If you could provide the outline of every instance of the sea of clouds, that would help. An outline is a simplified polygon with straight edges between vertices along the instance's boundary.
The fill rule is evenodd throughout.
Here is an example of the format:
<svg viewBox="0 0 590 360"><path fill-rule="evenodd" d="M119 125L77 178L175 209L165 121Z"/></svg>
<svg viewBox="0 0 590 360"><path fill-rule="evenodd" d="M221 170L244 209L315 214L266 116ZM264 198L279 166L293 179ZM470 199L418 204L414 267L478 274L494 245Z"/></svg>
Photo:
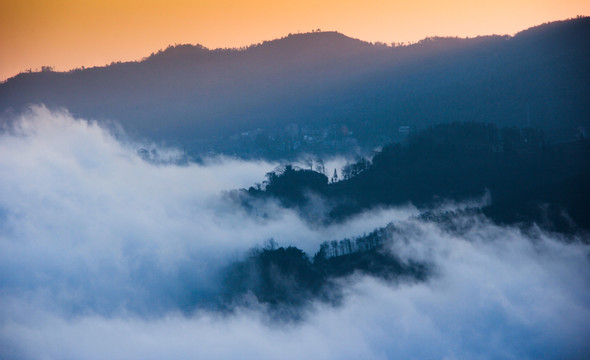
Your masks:
<svg viewBox="0 0 590 360"><path fill-rule="evenodd" d="M278 164L217 157L199 163L178 164L179 151L131 141L91 121L73 118L67 111L52 111L39 105L5 124L0 134L0 359L180 359L188 358L385 359L585 359L590 355L590 248L582 235L566 237L536 229L495 225L481 216L463 215L461 232L439 223L418 218L419 211L411 205L367 212L342 223L323 227L300 219L296 213L271 203L272 216L253 216L231 202L228 191L257 184ZM321 242L362 235L391 222L395 223L391 250L403 259L423 261L432 265L433 275L425 282L388 282L357 274L341 281L345 295L341 305L313 303L300 321L275 321L262 305L248 305L227 314L199 306L220 288L220 269L244 256L248 250L273 237L281 246L294 245L313 255ZM138 148L156 148L162 162L150 162L138 155Z"/></svg>

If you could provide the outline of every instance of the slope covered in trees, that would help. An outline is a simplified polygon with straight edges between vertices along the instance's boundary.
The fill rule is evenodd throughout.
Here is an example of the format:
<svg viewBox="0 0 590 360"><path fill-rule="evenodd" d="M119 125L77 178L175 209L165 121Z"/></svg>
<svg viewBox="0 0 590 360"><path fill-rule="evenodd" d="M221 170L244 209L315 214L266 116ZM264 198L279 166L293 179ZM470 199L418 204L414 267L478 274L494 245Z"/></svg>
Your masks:
<svg viewBox="0 0 590 360"><path fill-rule="evenodd" d="M256 301L268 306L275 314L290 318L298 318L300 311L312 302L319 300L337 305L343 295L338 280L356 273L379 278L389 281L425 281L430 273L429 263L414 261L403 261L390 249L391 245L395 240L392 236L395 226L390 223L387 227L378 229L367 235L356 238L322 243L318 252L312 257L296 247L278 247L272 239L265 247L253 249L245 259L233 263L226 268L223 274L223 288L220 304L230 309L248 296L254 296Z"/></svg>
<svg viewBox="0 0 590 360"><path fill-rule="evenodd" d="M403 204L410 202L420 207L428 207L446 200L465 200L482 196L488 191L492 201L483 208L483 212L500 222L533 222L553 230L573 231L580 227L590 230L590 192L587 186L590 182L590 143L586 137L567 143L554 143L546 141L542 131L531 128L499 128L492 124L469 123L450 123L435 126L411 136L407 144L393 144L375 154L370 162L366 160L347 166L353 170L351 176L342 181L329 183L326 176L309 170L299 170L289 167L282 172L267 174L268 180L264 189L249 188L240 199L243 203L250 204L253 198L277 198L283 205L301 209L305 216L313 193L324 199L327 207L324 221L340 220L364 210L382 206Z"/></svg>
<svg viewBox="0 0 590 360"><path fill-rule="evenodd" d="M331 127L345 128L350 137L338 151L344 151L350 140L364 148L380 145L398 135L399 126L409 126L413 130L443 122L462 121L490 122L502 126L531 126L543 129L550 137L571 138L572 129L589 124L590 112L590 18L580 18L535 27L512 36L492 36L469 39L431 38L412 45L393 47L359 41L335 32L318 32L292 35L246 48L210 50L200 46L184 45L170 47L139 61L59 73L50 71L23 73L0 84L0 112L15 112L31 103L43 103L51 107L64 107L79 117L120 122L130 134L181 145L194 154L210 150L227 152L241 156L255 148L253 154L269 157L287 156L301 146L299 137L283 151L287 138L306 135L325 144L307 150L325 151L336 146L330 142ZM251 143L236 141L241 135L256 133ZM293 132L283 131L288 124L296 125Z"/></svg>

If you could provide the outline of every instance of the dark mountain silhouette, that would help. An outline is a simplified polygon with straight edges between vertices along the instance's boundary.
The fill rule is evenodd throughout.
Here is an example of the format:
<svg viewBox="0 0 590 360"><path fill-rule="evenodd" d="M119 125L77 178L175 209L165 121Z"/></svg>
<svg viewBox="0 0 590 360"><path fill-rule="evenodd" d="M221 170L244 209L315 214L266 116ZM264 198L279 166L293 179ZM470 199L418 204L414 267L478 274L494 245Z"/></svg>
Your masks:
<svg viewBox="0 0 590 360"><path fill-rule="evenodd" d="M108 66L76 70L64 73L48 71L20 74L0 84L0 111L14 113L31 103L43 103L50 107L65 107L77 116L101 120L117 120L131 134L168 142L199 150L199 140L225 136L259 128L264 130L283 129L289 124L317 127L345 124L362 146L377 146L397 134L399 126L406 125L414 129L451 121L470 121L491 122L499 125L532 126L544 129L549 136L567 137L572 128L588 125L590 116L590 18L579 18L535 27L512 36L488 36L469 39L447 38L430 38L413 45L392 47L355 40L335 32L318 32L293 35L241 49L207 49L201 46L184 45L172 46L138 62L114 63Z"/></svg>
<svg viewBox="0 0 590 360"><path fill-rule="evenodd" d="M573 232L590 229L590 142L586 139L557 144L547 142L542 131L537 129L509 127L499 128L492 124L455 122L437 125L411 135L407 143L387 146L369 161L364 159L355 164L348 164L342 172L344 180L330 183L325 175L309 170L299 169L288 165L266 175L265 186L233 193L234 198L249 209L256 208L258 199L278 199L282 206L299 209L302 216L312 221L339 221L362 211L376 207L412 203L420 207L436 206L443 200L465 200L482 196L487 190L491 196L491 203L483 207L483 213L498 223L512 223L536 224L552 231ZM309 210L314 204L310 193L324 198L326 207L323 214ZM263 209L254 213L264 213Z"/></svg>
<svg viewBox="0 0 590 360"><path fill-rule="evenodd" d="M273 240L269 241L264 248L253 248L245 259L230 264L222 273L222 293L218 300L218 309L231 310L248 296L253 296L259 302L267 306L275 318L296 319L300 317L306 306L317 300L335 305L341 302L343 297L342 284L338 280L357 273L393 282L418 282L427 280L432 272L431 264L425 262L403 261L391 249L392 243L397 240L393 235L396 228L392 223L385 227L377 229L367 235L353 239L336 240L322 243L318 252L312 258L300 249L291 246L277 248Z"/></svg>

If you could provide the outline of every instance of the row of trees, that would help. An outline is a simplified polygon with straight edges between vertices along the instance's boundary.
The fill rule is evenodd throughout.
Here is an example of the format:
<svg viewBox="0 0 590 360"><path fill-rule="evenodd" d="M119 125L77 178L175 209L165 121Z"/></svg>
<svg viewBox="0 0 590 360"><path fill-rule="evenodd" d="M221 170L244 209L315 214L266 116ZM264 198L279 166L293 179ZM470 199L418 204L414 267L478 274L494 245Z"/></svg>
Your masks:
<svg viewBox="0 0 590 360"><path fill-rule="evenodd" d="M320 245L320 249L313 259L320 259L318 258L326 259L334 257L349 255L355 253L370 251L382 245L390 236L387 235L391 233L393 226L394 225L390 224L386 227L377 229L368 234L350 239L346 238L339 241L333 240L324 242Z"/></svg>

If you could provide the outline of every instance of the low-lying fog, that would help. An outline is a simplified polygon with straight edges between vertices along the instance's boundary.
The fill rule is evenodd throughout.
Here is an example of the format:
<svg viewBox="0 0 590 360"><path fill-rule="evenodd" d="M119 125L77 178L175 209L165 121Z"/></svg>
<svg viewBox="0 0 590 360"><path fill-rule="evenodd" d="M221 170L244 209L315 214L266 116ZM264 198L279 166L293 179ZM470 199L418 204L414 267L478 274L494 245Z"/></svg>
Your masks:
<svg viewBox="0 0 590 360"><path fill-rule="evenodd" d="M410 205L364 213L344 223L322 227L301 220L296 213L271 203L272 217L255 217L232 203L226 192L258 183L278 164L222 158L209 159L202 164L176 164L180 151L127 141L93 122L74 118L66 112L33 107L0 133L0 359L132 359L235 358L340 359L344 358L459 359L589 358L590 350L590 248L578 238L496 225L481 216L464 215L456 220L465 223L460 233L438 223L417 218L419 211ZM362 235L392 222L397 226L391 251L406 260L421 260L433 265L433 275L425 282L389 282L357 274L340 280L345 295L341 304L312 303L300 321L275 321L262 305L253 303L224 313L197 305L220 287L220 269L272 238L281 246L293 245L313 256L322 241ZM140 148L157 149L160 163L146 161L137 153ZM194 311L184 311L188 302L194 302Z"/></svg>

